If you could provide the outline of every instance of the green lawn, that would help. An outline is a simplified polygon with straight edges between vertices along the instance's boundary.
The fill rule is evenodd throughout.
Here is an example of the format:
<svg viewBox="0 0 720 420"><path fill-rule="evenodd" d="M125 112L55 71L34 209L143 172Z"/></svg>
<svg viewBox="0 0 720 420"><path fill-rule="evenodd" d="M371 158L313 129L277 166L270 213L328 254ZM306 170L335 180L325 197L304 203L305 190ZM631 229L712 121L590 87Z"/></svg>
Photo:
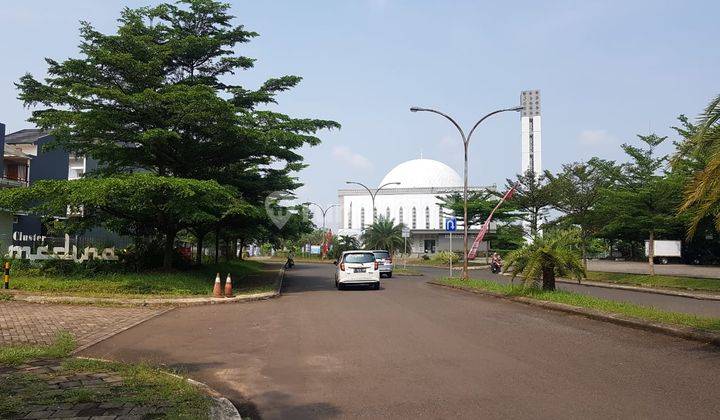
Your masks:
<svg viewBox="0 0 720 420"><path fill-rule="evenodd" d="M165 374L163 370L143 364L138 365L71 358L67 356L76 344L69 334L65 333L59 335L56 343L50 346L31 346L27 345L0 347L0 365L16 366L31 359L44 358L61 359L60 370L53 372L51 378L69 376L76 373L106 373L119 376L123 381L123 385L116 387L85 387L69 389L53 389L47 381L34 373L22 372L10 373L0 379L0 389L12 389L12 392L0 392L0 418L11 418L28 405L42 405L73 404L91 402L113 403L117 404L130 403L141 405L168 406L167 418L185 418L200 419L209 417L210 399L206 394L183 379Z"/></svg>
<svg viewBox="0 0 720 420"><path fill-rule="evenodd" d="M108 274L91 277L77 277L55 276L19 272L11 276L10 289L47 294L58 294L78 296L105 297L144 298L150 297L206 296L212 293L216 273L220 272L223 282L228 273L231 273L235 293L253 293L273 291L277 277L274 271L270 272L268 266L256 261L233 261L186 271L127 273Z"/></svg>
<svg viewBox="0 0 720 420"><path fill-rule="evenodd" d="M588 280L594 281L636 286L668 288L690 290L720 292L720 279L712 279L657 275L653 276L640 274L614 273L589 271L588 273Z"/></svg>
<svg viewBox="0 0 720 420"><path fill-rule="evenodd" d="M690 327L711 331L720 331L720 319L701 317L689 314L664 311L653 307L637 305L631 303L608 300L565 291L557 291L551 292L533 288L525 288L521 286L500 284L490 280L472 279L467 281L457 278L443 278L437 282L443 284L493 292L507 296L521 296L539 300L560 303L612 313L624 315L644 320Z"/></svg>

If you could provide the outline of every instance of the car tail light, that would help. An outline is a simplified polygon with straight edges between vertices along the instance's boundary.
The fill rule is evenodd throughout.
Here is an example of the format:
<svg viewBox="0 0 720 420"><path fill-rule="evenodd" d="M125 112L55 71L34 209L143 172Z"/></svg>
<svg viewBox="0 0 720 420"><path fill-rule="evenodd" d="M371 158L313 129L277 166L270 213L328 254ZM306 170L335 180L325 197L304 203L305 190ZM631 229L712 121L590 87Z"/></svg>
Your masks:
<svg viewBox="0 0 720 420"><path fill-rule="evenodd" d="M341 271L345 271L345 264L343 263L340 264L340 269Z"/></svg>
<svg viewBox="0 0 720 420"><path fill-rule="evenodd" d="M392 263L392 258L389 258L385 261L388 263Z"/></svg>
<svg viewBox="0 0 720 420"><path fill-rule="evenodd" d="M377 270L378 270L379 265L377 261L375 261L374 264L374 269Z"/></svg>

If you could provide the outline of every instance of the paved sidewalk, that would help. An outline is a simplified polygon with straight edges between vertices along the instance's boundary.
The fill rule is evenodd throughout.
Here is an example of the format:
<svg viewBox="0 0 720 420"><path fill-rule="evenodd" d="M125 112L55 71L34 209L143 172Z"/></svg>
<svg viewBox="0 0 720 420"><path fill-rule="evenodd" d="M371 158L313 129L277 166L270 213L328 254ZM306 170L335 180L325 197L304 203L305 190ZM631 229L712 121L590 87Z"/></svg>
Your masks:
<svg viewBox="0 0 720 420"><path fill-rule="evenodd" d="M53 343L58 332L67 331L73 335L79 348L86 346L124 330L168 310L167 308L151 308L103 307L68 305L38 304L10 301L12 302L0 302L0 345L19 344L43 344L48 345Z"/></svg>
<svg viewBox="0 0 720 420"><path fill-rule="evenodd" d="M162 417L169 408L168 404L151 406L127 402L113 402L113 396L118 393L122 393L123 380L119 375L103 372L67 372L62 366L62 359L48 359L46 360L36 360L17 366L0 366L0 382L7 393L16 397L38 398L36 395L24 395L31 391L35 393L39 392L47 399L61 398L63 393L81 392L88 395L102 396L98 402L41 404L19 406L16 412L9 418L26 419L73 418L78 419L141 419ZM33 381L34 387L28 387L27 381Z"/></svg>

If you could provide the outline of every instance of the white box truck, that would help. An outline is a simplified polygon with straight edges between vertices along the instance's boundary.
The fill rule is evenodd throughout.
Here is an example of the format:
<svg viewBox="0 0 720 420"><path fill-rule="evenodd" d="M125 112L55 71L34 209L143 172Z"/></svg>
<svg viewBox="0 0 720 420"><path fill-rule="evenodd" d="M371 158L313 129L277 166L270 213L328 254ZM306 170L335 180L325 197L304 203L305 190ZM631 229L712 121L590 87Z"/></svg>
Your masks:
<svg viewBox="0 0 720 420"><path fill-rule="evenodd" d="M675 259L679 260L682 256L681 252L682 244L680 240L654 240L654 256L659 263L666 264L672 260L670 259ZM648 256L649 252L649 240L645 240L645 256Z"/></svg>

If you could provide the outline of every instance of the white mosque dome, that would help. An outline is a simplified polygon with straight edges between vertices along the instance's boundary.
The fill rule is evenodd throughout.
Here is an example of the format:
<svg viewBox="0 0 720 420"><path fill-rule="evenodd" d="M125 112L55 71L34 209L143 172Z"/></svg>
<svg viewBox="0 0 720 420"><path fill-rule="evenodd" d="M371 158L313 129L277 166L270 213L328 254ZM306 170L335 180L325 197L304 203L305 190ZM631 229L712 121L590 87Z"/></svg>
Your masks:
<svg viewBox="0 0 720 420"><path fill-rule="evenodd" d="M463 180L457 172L449 166L441 162L430 159L415 159L401 163L388 172L379 185L383 185L390 182L400 182L400 185L391 185L385 188L437 188L458 187L463 185Z"/></svg>

